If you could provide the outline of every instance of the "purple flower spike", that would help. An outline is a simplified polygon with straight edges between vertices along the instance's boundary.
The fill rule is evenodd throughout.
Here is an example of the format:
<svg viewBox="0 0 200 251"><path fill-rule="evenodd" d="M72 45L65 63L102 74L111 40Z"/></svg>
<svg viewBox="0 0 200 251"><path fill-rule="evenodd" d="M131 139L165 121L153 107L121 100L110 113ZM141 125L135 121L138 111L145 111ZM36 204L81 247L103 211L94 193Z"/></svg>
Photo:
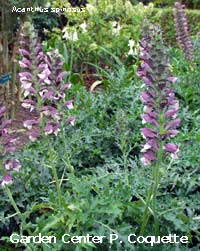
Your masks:
<svg viewBox="0 0 200 251"><path fill-rule="evenodd" d="M37 33L35 30L33 25L29 22L25 22L22 28L19 53L21 57L19 64L22 70L19 74L19 78L23 93L24 99L21 103L22 107L40 114L39 121L31 119L24 121L24 126L30 130L31 130L34 125L39 124L39 130L44 130L44 134L47 135L52 134L57 135L60 130L59 127L59 121L64 118L62 111L63 105L69 109L73 109L73 104L72 100L65 101L66 92L72 85L69 83L63 85L62 81L67 72L62 70L63 63L61 59L62 57L57 50L46 52L48 53L43 53ZM40 134L34 131L29 131L27 134L30 140L33 141L39 138ZM68 124L74 125L74 117L67 120ZM0 128L0 134L7 134L7 129ZM6 145L7 149L11 149L11 145Z"/></svg>
<svg viewBox="0 0 200 251"><path fill-rule="evenodd" d="M145 166L156 162L160 157L164 152L168 152L172 158L177 158L178 147L175 144L166 142L168 139L175 136L178 132L176 129L180 123L180 119L176 118L179 106L174 94L172 86L175 82L177 78L175 77L171 77L168 67L168 60L163 43L160 30L156 27L146 24L145 23L142 38L140 42L140 58L143 61L137 71L139 77L143 80L146 90L141 93L140 97L141 101L144 105L143 114L141 114L142 124L147 124L147 127L141 129L142 136L146 141L141 150L141 161Z"/></svg>
<svg viewBox="0 0 200 251"><path fill-rule="evenodd" d="M177 42L182 50L184 57L189 60L192 60L194 56L193 55L193 49L191 41L189 36L187 19L185 10L185 6L183 5L179 2L175 2L174 7L174 23L176 32L176 36Z"/></svg>
<svg viewBox="0 0 200 251"><path fill-rule="evenodd" d="M1 186L3 187L8 186L12 184L12 177L9 175L7 175L3 177L1 182Z"/></svg>

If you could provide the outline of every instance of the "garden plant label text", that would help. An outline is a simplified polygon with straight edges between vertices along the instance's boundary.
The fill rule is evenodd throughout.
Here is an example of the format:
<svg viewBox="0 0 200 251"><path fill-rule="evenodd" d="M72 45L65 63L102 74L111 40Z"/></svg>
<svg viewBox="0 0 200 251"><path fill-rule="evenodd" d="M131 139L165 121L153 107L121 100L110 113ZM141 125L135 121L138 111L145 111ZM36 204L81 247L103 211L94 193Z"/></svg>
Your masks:
<svg viewBox="0 0 200 251"><path fill-rule="evenodd" d="M188 243L188 237L186 236L179 236L175 234L170 234L167 236L145 236L147 237L141 236L136 236L136 234L132 233L127 236L127 239L129 243L133 244L137 243L142 244L142 243L147 244L153 246L156 244L161 244L166 243L164 244L183 243ZM75 244L82 243L95 243L93 244L103 243L106 239L111 244L117 241L122 242L117 234L111 234L107 237L108 236L97 236L99 235L94 236L89 234L87 234L83 236L73 236L69 234L64 234L61 239L63 243L71 243ZM10 239L11 243L56 243L57 241L57 237L55 236L43 236L40 232L38 235L34 236L21 236L17 234L11 234Z"/></svg>
<svg viewBox="0 0 200 251"><path fill-rule="evenodd" d="M68 12L85 12L85 8L69 7L71 8L54 8L50 7L52 8L38 6L34 7L26 7L28 8L23 7L19 7L13 6L12 8L12 12L16 12L18 13L25 12L23 13L28 12L45 12L43 13L49 12L53 13Z"/></svg>

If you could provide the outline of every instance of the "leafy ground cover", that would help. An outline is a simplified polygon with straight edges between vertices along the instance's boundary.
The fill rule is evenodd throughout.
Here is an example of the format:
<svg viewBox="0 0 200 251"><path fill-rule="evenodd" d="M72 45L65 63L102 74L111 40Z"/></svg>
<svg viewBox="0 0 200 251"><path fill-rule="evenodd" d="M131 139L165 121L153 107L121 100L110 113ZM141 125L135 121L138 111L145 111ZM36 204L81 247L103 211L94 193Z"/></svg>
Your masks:
<svg viewBox="0 0 200 251"><path fill-rule="evenodd" d="M140 63L138 56L138 41L140 29L134 37L135 43L133 47L134 51L131 55L127 55L129 50L128 43L132 33L123 33L116 36L113 43L108 41L112 35L112 29L101 45L102 34L106 32L105 20L99 14L105 6L99 6L96 20L90 20L95 16L89 16L90 31L102 23L103 28L99 30L98 50L85 51L85 46L92 43L88 34L81 33L87 38L81 38L76 45L72 40L66 45L61 31L52 31L49 40L44 41L43 51L48 51L51 47L57 47L64 60L63 70L67 71L64 81L73 85L66 93L67 97L73 100L74 108L71 114L76 118L74 125L61 125L59 134L42 137L33 142L27 142L27 138L23 137L22 121L16 119L10 128L18 127L19 144L14 157L20 161L21 169L13 174L13 184L9 187L17 206L21 213L17 214L4 189L0 189L0 250L71 250L117 250L164 250L196 251L199 247L200 238L199 219L199 177L200 119L199 98L200 94L199 75L198 38L194 37L192 41L195 51L193 64L185 59L180 49L168 46L169 64L172 75L178 77L173 86L176 97L179 101L179 109L178 116L181 120L178 134L175 139L175 143L179 146L179 159L171 160L162 170L162 175L157 196L157 209L159 224L159 234L163 236L172 233L189 236L189 244L175 244L154 246L138 244L132 244L126 240L130 232L139 234L145 204L144 199L151 180L151 171L149 167L144 167L140 161L142 138L140 130L143 126L141 118L143 107L140 98L143 82L136 76L136 69ZM122 242L115 242L111 244L106 241L100 245L88 243L72 244L63 244L60 240L64 233L81 236L86 234L107 236L112 233L117 234ZM9 238L12 233L31 235L54 235L58 237L57 243L47 244L43 243L35 245L11 244ZM154 235L153 225L155 218L151 215L145 231L145 235ZM134 7L131 11L141 9L140 15L134 23L139 25L149 7ZM87 54L87 64L79 65L82 58ZM18 111L22 119L28 114ZM63 109L63 116L68 116L68 110ZM91 85L100 87L91 92ZM75 25L69 27L74 31ZM123 41L118 45L119 38ZM123 22L129 22L133 25L129 19ZM115 30L119 26L115 23Z"/></svg>

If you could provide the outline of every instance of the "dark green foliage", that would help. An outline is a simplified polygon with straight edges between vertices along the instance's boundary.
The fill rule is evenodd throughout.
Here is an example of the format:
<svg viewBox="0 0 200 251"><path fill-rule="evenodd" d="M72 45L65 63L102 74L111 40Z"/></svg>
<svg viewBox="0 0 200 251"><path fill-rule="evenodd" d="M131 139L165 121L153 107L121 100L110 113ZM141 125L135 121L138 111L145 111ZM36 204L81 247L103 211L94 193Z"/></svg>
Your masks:
<svg viewBox="0 0 200 251"><path fill-rule="evenodd" d="M38 30L38 34L41 39L42 37L42 41L45 37L45 29L47 30L51 30L55 27L58 27L63 24L61 22L61 17L56 14L57 13L51 13L50 11L45 13L35 12L32 18L33 23L36 30Z"/></svg>
<svg viewBox="0 0 200 251"><path fill-rule="evenodd" d="M87 2L87 0L69 0L70 4L73 6L85 6Z"/></svg>
<svg viewBox="0 0 200 251"><path fill-rule="evenodd" d="M126 241L129 233L138 233L143 207L142 198L144 197L146 188L149 183L150 170L142 168L138 160L141 139L139 130L141 126L140 114L142 109L139 99L140 87L141 83L137 81L130 75L132 68L126 68L122 66L109 69L108 88L95 93L88 93L83 86L75 84L68 95L74 98L76 122L75 127L65 127L56 138L46 139L33 143L26 147L19 155L22 166L20 173L16 175L12 190L14 198L21 211L25 213L26 221L25 228L36 234L40 232L44 234L60 236L69 232L73 235L95 234L107 236L111 233L119 233L120 240L125 241L123 245L117 242L111 246L111 250L116 251L126 250L127 251L138 250L138 246L131 245ZM192 95L186 87L186 81L182 89L181 83L186 75L190 75L190 86L195 85L197 90L200 87L196 83L197 73L189 68L177 49L171 52L173 72L179 79L175 86L176 96L180 97L180 111L179 116L182 121L179 134L176 138L176 142L180 147L179 159L162 169L163 175L158 196L158 205L160 228L160 235L166 235L170 233L190 236L190 246L176 245L163 245L158 248L164 251L178 250L183 251L198 251L199 234L198 230L199 186L199 149L200 145L199 130L200 117L196 98L187 103L188 96ZM3 191L0 189L0 231L4 251L7 244L12 250L8 237L13 231L19 232L19 221L17 216L8 218L14 211ZM49 158L52 153L54 162L57 169L59 178L64 174L64 179L62 185L62 209L57 206L57 195L52 177ZM90 245L73 245L67 246L58 241L56 245L50 245L51 251L70 250L95 250ZM103 245L96 245L98 251L109 249L109 244L105 241ZM153 235L151 224L153 219L151 216L147 231L147 235ZM48 250L45 245L35 246L33 251ZM142 251L154 251L156 247L140 246ZM22 246L18 246L17 250L21 250Z"/></svg>

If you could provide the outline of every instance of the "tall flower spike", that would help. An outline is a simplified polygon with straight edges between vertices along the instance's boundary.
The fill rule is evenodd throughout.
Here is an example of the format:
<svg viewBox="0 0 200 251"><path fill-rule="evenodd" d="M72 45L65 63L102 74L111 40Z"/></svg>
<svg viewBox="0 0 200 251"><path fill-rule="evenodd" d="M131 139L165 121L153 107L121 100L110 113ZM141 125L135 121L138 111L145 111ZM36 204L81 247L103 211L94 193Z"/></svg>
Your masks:
<svg viewBox="0 0 200 251"><path fill-rule="evenodd" d="M174 24L175 26L177 43L178 43L183 52L184 57L189 60L192 60L193 58L193 49L192 44L190 40L188 29L187 16L186 18L185 6L183 5L179 2L175 2L173 11L174 15Z"/></svg>
<svg viewBox="0 0 200 251"><path fill-rule="evenodd" d="M197 43L198 51L198 56L200 59L200 32L198 32L197 35L197 42L198 44Z"/></svg>
<svg viewBox="0 0 200 251"><path fill-rule="evenodd" d="M160 29L145 22L142 31L142 37L140 41L140 56L141 64L138 70L137 75L143 80L145 89L141 94L141 101L144 105L144 112L141 116L143 125L145 123L145 127L141 129L141 133L146 142L143 145L141 152L141 161L145 166L150 165L152 169L152 181L146 199L145 207L143 213L140 235L144 235L146 226L148 222L149 216L148 208L150 204L154 215L154 235L158 237L159 231L159 224L156 209L156 198L161 176L161 167L164 163L167 156L174 158L178 158L177 154L178 150L178 146L174 143L168 142L172 136L176 135L178 131L174 129L180 124L180 119L176 117L178 109L178 103L173 92L172 86L176 79L176 78L170 76L170 73L168 67L168 58L165 51L166 51L164 46Z"/></svg>
<svg viewBox="0 0 200 251"><path fill-rule="evenodd" d="M37 34L32 24L28 22L25 22L21 36L19 54L21 55L21 59L19 62L22 71L19 75L21 86L24 91L24 99L21 105L31 111L35 110L39 117L38 121L30 118L23 122L25 127L30 130L27 134L30 140L35 141L43 130L45 135L52 134L58 135L57 134L60 130L59 128L61 119L65 119L63 111L65 106L69 109L73 109L73 104L72 100L66 100L65 98L67 90L71 87L70 83L63 85L63 78L68 73L62 70L63 64L61 55L60 55L58 50L50 51L46 53L43 53ZM42 130L38 132L32 131L34 125L38 125ZM74 123L72 120L70 124Z"/></svg>
<svg viewBox="0 0 200 251"><path fill-rule="evenodd" d="M178 146L167 141L178 133L176 129L180 122L180 118L176 118L178 110L178 102L175 98L172 88L173 83L175 82L176 78L170 76L170 73L168 69L168 58L166 54L160 30L156 27L144 24L143 34L140 43L140 54L141 64L137 71L137 75L142 78L146 90L141 93L141 101L144 105L144 112L141 116L142 122L146 127L141 129L141 133L146 142L143 146L141 153L142 155L141 160L144 165L148 165L156 162L161 155L164 157L169 154L172 158L177 158Z"/></svg>
<svg viewBox="0 0 200 251"><path fill-rule="evenodd" d="M12 121L7 119L5 119L6 108L1 104L0 105L0 144L1 166L3 166L4 164L5 169L0 169L0 176L3 176L0 180L0 186L5 187L3 186L12 184L12 172L15 171L13 172L19 171L19 170L21 166L19 161L18 160L14 160L8 159L8 155L13 155L16 149L16 141L17 139L12 137L12 136L9 132L8 126L10 125ZM4 157L4 161L3 159L2 157Z"/></svg>

